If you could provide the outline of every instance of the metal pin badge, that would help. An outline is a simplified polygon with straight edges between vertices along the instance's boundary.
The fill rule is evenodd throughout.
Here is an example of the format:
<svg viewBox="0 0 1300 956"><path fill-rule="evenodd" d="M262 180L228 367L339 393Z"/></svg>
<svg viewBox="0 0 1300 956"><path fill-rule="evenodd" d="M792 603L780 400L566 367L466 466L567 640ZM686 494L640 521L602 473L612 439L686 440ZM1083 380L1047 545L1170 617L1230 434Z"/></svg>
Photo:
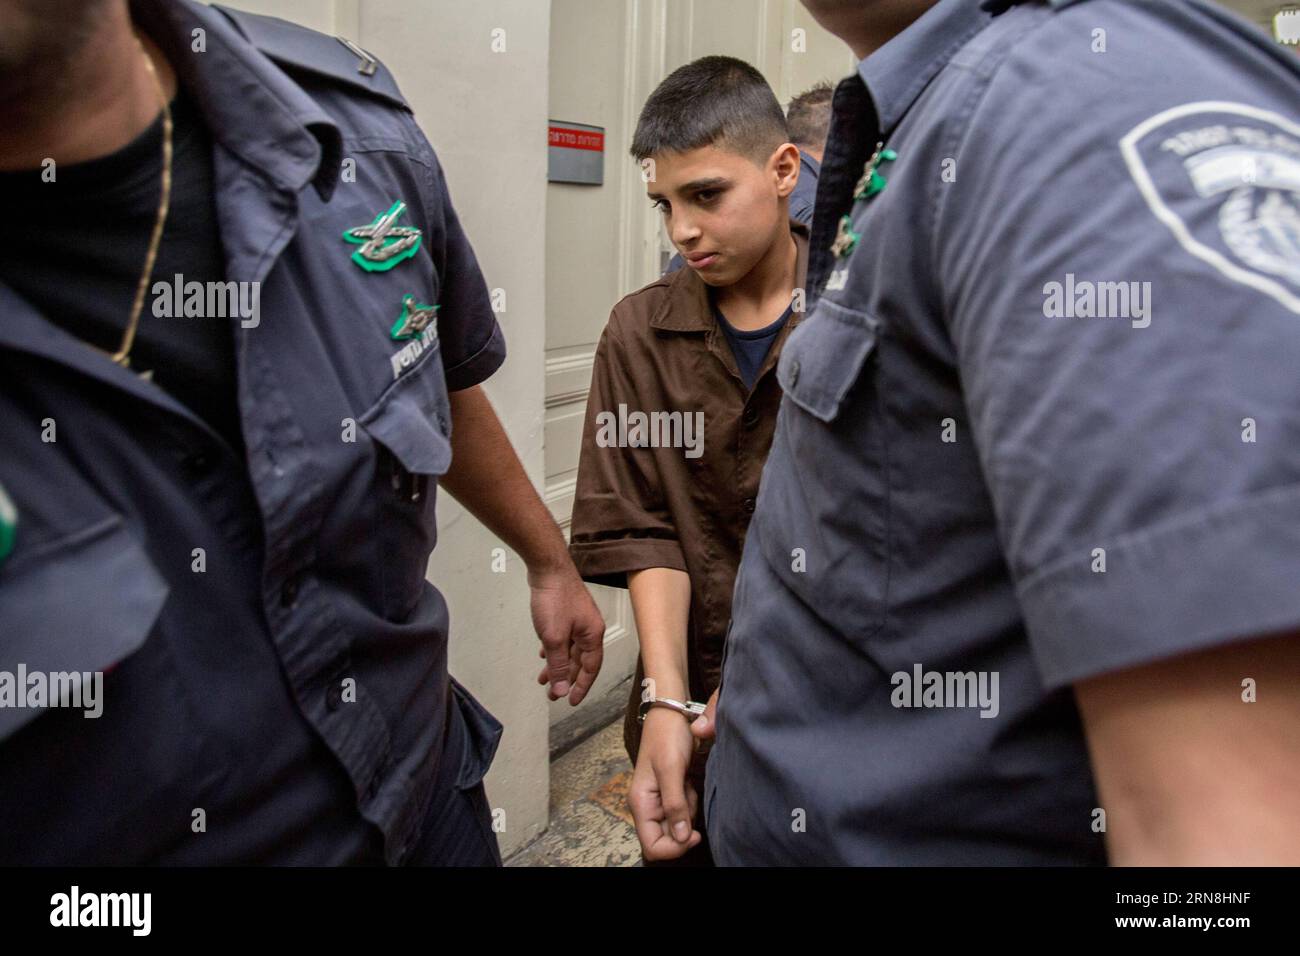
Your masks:
<svg viewBox="0 0 1300 956"><path fill-rule="evenodd" d="M401 313L391 329L391 337L395 340L404 340L413 338L432 326L436 326L436 312L441 306L418 303L414 295L408 294L403 297L403 307Z"/></svg>
<svg viewBox="0 0 1300 956"><path fill-rule="evenodd" d="M350 243L359 244L360 248L352 254L351 259L359 266L369 272L387 271L403 261L412 257L419 251L423 233L418 228L396 225L407 208L405 201L398 200L385 212L380 214L368 225L350 228L343 233L343 238Z"/></svg>
<svg viewBox="0 0 1300 956"><path fill-rule="evenodd" d="M847 257L853 250L861 237L859 233L852 231L852 218L848 215L843 215L840 220L836 237L830 248L833 255L838 259Z"/></svg>
<svg viewBox="0 0 1300 956"><path fill-rule="evenodd" d="M897 159L897 154L894 150L885 148L883 142L878 142L872 156L864 166L864 174L855 187L854 199L859 200L868 199L882 191L887 186L887 181L878 169L881 162L891 162Z"/></svg>
<svg viewBox="0 0 1300 956"><path fill-rule="evenodd" d="M18 522L17 510L13 502L2 485L0 485L0 563L7 559L14 549Z"/></svg>

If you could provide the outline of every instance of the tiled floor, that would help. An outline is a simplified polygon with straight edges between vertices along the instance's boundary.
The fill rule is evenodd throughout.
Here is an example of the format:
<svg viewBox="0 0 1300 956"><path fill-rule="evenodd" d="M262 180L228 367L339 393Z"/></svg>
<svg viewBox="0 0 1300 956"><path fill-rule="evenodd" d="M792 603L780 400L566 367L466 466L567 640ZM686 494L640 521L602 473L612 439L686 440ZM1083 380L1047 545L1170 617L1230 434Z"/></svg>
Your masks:
<svg viewBox="0 0 1300 956"><path fill-rule="evenodd" d="M506 866L636 866L641 864L640 849L625 800L632 771L622 741L622 717L557 759L551 769L551 804L550 827L542 836L506 861Z"/></svg>

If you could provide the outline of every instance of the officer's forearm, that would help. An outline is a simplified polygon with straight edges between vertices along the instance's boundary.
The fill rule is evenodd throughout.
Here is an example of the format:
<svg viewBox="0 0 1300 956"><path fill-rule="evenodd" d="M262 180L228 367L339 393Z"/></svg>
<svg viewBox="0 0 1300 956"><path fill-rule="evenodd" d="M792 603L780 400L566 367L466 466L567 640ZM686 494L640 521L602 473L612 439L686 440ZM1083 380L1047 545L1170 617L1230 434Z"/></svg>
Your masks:
<svg viewBox="0 0 1300 956"><path fill-rule="evenodd" d="M691 590L689 575L681 570L666 568L649 568L628 574L628 585L637 627L645 676L654 681L653 694L684 701L689 695L687 636Z"/></svg>
<svg viewBox="0 0 1300 956"><path fill-rule="evenodd" d="M451 467L439 484L490 530L520 556L532 575L572 569L563 534L528 478L488 398L480 385L450 393L453 459Z"/></svg>

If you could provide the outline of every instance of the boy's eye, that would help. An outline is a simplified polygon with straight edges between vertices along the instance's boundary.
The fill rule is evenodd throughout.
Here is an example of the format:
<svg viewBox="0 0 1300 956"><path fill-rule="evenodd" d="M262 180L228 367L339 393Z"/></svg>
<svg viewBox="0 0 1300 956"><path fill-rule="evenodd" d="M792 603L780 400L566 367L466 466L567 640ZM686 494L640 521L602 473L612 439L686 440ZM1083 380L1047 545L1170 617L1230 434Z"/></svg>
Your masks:
<svg viewBox="0 0 1300 956"><path fill-rule="evenodd" d="M702 190L696 194L697 201L707 204L715 199L720 194L720 190L712 189L708 189L706 190Z"/></svg>
<svg viewBox="0 0 1300 956"><path fill-rule="evenodd" d="M667 212L669 208L668 203L664 200L660 199L652 201L652 208L661 212Z"/></svg>

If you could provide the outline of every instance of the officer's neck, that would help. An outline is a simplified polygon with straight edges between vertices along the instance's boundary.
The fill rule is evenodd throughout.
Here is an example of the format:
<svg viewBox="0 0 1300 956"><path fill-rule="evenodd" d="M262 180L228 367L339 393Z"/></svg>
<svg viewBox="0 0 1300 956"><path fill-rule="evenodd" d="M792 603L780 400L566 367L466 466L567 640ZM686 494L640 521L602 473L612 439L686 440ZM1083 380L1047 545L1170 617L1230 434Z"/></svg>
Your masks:
<svg viewBox="0 0 1300 956"><path fill-rule="evenodd" d="M125 3L120 8L98 20L82 47L62 62L30 62L19 67L28 73L21 93L0 102L0 171L36 169L52 158L57 165L83 162L111 154L129 144L155 121L161 108L156 87L137 46ZM141 32L141 38L169 100L175 95L176 74L156 45Z"/></svg>
<svg viewBox="0 0 1300 956"><path fill-rule="evenodd" d="M864 59L903 31L939 0L875 0L865 11L856 4L836 4L830 13L825 13L817 17L824 27L848 44L858 59Z"/></svg>

